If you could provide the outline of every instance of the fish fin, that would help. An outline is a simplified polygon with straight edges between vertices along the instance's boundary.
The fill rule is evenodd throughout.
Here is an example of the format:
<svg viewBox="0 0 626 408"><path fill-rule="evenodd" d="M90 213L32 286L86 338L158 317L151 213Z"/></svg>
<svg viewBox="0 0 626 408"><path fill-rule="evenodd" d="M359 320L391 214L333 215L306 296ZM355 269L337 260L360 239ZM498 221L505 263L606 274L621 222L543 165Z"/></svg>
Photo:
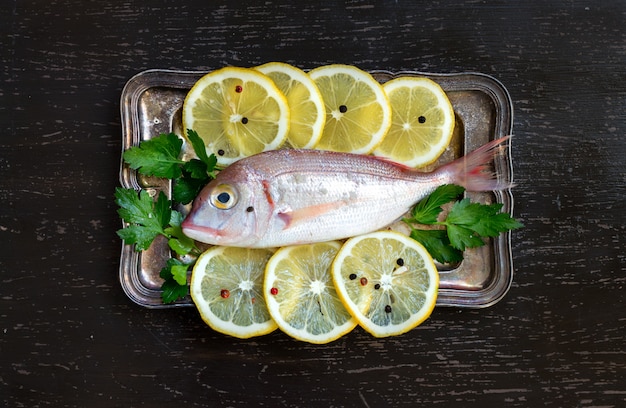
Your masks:
<svg viewBox="0 0 626 408"><path fill-rule="evenodd" d="M366 155L362 155L364 156L371 160L380 162L390 164L397 168L398 170L406 172L415 172L415 168L413 167L408 166L402 163L397 162L389 158L381 156Z"/></svg>
<svg viewBox="0 0 626 408"><path fill-rule="evenodd" d="M346 203L340 202L329 202L331 203L326 203L294 210L288 208L278 211L277 215L285 224L284 229L287 229L298 223L315 218L335 209L342 207Z"/></svg>
<svg viewBox="0 0 626 408"><path fill-rule="evenodd" d="M484 191L503 190L513 187L512 183L508 181L498 179L496 173L490 170L489 164L493 159L496 154L505 148L504 143L510 139L510 136L506 136L487 143L466 155L442 167L441 170L452 173L452 182L460 185L469 191Z"/></svg>

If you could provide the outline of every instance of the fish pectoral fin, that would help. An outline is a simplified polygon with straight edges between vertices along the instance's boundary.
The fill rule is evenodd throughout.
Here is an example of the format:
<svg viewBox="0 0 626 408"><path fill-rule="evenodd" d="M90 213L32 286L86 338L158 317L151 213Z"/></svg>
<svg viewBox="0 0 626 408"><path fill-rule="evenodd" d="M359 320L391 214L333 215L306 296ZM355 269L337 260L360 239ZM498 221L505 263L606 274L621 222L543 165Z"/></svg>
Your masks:
<svg viewBox="0 0 626 408"><path fill-rule="evenodd" d="M340 202L333 202L329 203L326 203L294 210L290 208L286 208L278 211L277 216L284 221L285 225L283 229L287 229L298 223L316 218L317 217L335 209L342 207L346 203Z"/></svg>

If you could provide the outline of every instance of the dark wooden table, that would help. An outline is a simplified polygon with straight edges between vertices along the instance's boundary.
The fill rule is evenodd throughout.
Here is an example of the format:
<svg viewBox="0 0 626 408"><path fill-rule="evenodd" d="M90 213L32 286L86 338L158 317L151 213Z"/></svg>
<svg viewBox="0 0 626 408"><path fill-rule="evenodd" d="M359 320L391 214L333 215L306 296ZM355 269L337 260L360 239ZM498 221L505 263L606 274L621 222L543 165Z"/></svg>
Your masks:
<svg viewBox="0 0 626 408"><path fill-rule="evenodd" d="M626 203L626 4L622 1L395 1L289 2L191 1L5 0L0 10L0 170L0 402L7 407L65 406L88 407L190 406L377 407L398 406L523 407L626 407L625 297ZM513 152L515 181L515 214L527 227L513 234L514 282L506 297L494 306L478 310L438 308L426 323L404 336L377 341L360 329L328 346L300 344L279 332L253 340L241 341L212 332L192 308L163 310L144 309L130 301L119 286L118 269L121 243L115 233L120 225L113 199L121 152L120 93L128 78L148 68L208 70L227 65L253 66L273 59L309 68L328 63L352 63L364 69L411 70L442 73L477 71L497 77L511 93L515 110Z"/></svg>

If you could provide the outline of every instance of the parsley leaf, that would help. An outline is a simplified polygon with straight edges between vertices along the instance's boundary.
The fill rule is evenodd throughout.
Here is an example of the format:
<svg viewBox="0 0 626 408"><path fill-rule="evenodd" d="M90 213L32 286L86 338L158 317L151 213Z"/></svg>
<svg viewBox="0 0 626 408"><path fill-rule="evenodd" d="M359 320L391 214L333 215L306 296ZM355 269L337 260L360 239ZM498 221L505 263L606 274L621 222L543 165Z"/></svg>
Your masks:
<svg viewBox="0 0 626 408"><path fill-rule="evenodd" d="M451 201L465 192L463 187L451 184L447 184L438 187L436 190L424 199L417 203L412 211L413 220L418 223L423 224L433 224L437 222L437 218L442 211L441 206Z"/></svg>
<svg viewBox="0 0 626 408"><path fill-rule="evenodd" d="M173 186L172 194L175 201L183 204L187 204L192 202L206 184L206 182L202 180L198 179L194 179L189 177L183 177L178 179Z"/></svg>
<svg viewBox="0 0 626 408"><path fill-rule="evenodd" d="M207 155L206 148L202 139L201 139L196 131L189 129L187 131L187 138L191 143L194 150L196 154L201 161L206 164L208 170L213 171L217 163L217 159L215 155Z"/></svg>
<svg viewBox="0 0 626 408"><path fill-rule="evenodd" d="M448 228L453 227L461 229L469 230L471 234L476 234L483 237L496 237L502 232L514 229L521 228L523 225L505 213L501 213L502 203L488 204L471 203L469 199L466 198L454 204L445 222ZM468 239L466 246L473 247L474 239ZM458 235L459 231L454 233Z"/></svg>
<svg viewBox="0 0 626 408"><path fill-rule="evenodd" d="M183 164L181 177L175 180L172 191L173 199L178 202L184 204L190 203L199 193L206 184L215 177L217 161L216 155L208 155L203 141L194 130L188 130L187 138L190 142L198 158L189 160Z"/></svg>
<svg viewBox="0 0 626 408"><path fill-rule="evenodd" d="M171 303L180 298L187 296L189 292L189 287L187 283L187 273L189 265L182 262L175 258L171 258L166 262L166 266L160 271L160 277L165 280L161 287L162 292L161 296L164 303Z"/></svg>
<svg viewBox="0 0 626 408"><path fill-rule="evenodd" d="M161 297L164 304L172 303L179 299L179 298L183 298L188 295L189 291L189 285L179 285L174 279L168 279L170 280L165 280L161 286Z"/></svg>
<svg viewBox="0 0 626 408"><path fill-rule="evenodd" d="M161 270L160 275L161 278L166 280L171 279L175 280L179 285L185 285L187 282L187 272L189 265L184 263L176 258L169 258L166 263L166 267Z"/></svg>
<svg viewBox="0 0 626 408"><path fill-rule="evenodd" d="M144 189L139 194L133 189L116 188L115 196L116 202L119 206L118 213L120 217L131 225L116 232L127 244L136 244L137 250L144 250L148 248L156 236L160 234L164 234L164 229L169 222L171 217L171 206L169 201L163 192L159 193L156 203Z"/></svg>
<svg viewBox="0 0 626 408"><path fill-rule="evenodd" d="M477 223L472 225L472 229L482 236L491 237L499 236L499 233L515 229L521 228L523 224L509 216L508 214L499 212L502 205L498 203L491 205L498 210L495 210L490 216L481 218Z"/></svg>
<svg viewBox="0 0 626 408"><path fill-rule="evenodd" d="M162 134L155 138L143 141L140 145L131 148L124 152L123 158L129 165L133 169L137 170L142 174L171 179L177 178L181 176L181 165L185 163L178 158L180 154L183 142L177 135L173 133Z"/></svg>
<svg viewBox="0 0 626 408"><path fill-rule="evenodd" d="M509 214L500 212L503 205L500 203L488 204L472 203L468 197L455 202L444 220L438 222L438 218L443 210L441 206L457 199L464 191L463 187L452 185L445 185L438 188L414 207L409 218L403 220L411 229L411 237L424 245L433 258L442 263L449 263L460 262L463 258L463 251L468 248L473 248L485 245L485 237L497 237L500 233L523 227L523 224L513 218ZM415 224L430 225L437 225L446 229L431 229L417 228Z"/></svg>
<svg viewBox="0 0 626 408"><path fill-rule="evenodd" d="M196 159L192 159L183 165L183 171L187 173L189 177L196 179L208 179L208 174L207 170L208 168L206 163L200 160Z"/></svg>
<svg viewBox="0 0 626 408"><path fill-rule="evenodd" d="M464 251L467 248L472 248L479 247L485 244L482 238L477 234L470 228L459 225L451 224L447 224L447 232L451 247Z"/></svg>
<svg viewBox="0 0 626 408"><path fill-rule="evenodd" d="M457 263L463 260L463 256L462 251L451 246L446 230L431 230L417 229L413 228L411 231L410 237L421 243L431 255L441 263Z"/></svg>
<svg viewBox="0 0 626 408"><path fill-rule="evenodd" d="M170 222L170 226L163 231L169 236L168 244L171 249L179 255L183 256L191 253L198 256L199 252L195 244L195 241L184 234L182 230L181 225L183 218L182 214L177 211L172 211L172 216Z"/></svg>

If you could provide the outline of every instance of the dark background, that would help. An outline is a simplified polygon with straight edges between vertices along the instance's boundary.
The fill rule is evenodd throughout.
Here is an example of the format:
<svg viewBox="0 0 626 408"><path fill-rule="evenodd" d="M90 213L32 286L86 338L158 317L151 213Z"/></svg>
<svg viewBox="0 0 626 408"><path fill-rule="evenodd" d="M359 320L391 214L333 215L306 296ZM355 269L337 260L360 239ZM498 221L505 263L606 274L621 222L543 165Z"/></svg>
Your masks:
<svg viewBox="0 0 626 408"><path fill-rule="evenodd" d="M65 406L114 407L210 406L357 407L413 406L512 407L623 407L626 403L625 301L626 95L626 7L625 1L356 1L290 2L193 1L1 0L0 23L0 402L7 407ZM515 214L527 227L513 233L514 282L508 295L496 305L483 310L436 309L429 321L404 336L377 341L360 329L329 345L315 346L297 342L280 333L242 342L213 332L201 320L194 309L150 310L137 306L124 295L117 278L121 244L114 232L121 226L113 199L121 153L120 93L128 78L149 68L208 70L228 65L251 66L274 60L284 61L306 69L329 63L351 63L364 69L409 70L443 73L479 71L500 79L512 95L515 113L513 146Z"/></svg>

